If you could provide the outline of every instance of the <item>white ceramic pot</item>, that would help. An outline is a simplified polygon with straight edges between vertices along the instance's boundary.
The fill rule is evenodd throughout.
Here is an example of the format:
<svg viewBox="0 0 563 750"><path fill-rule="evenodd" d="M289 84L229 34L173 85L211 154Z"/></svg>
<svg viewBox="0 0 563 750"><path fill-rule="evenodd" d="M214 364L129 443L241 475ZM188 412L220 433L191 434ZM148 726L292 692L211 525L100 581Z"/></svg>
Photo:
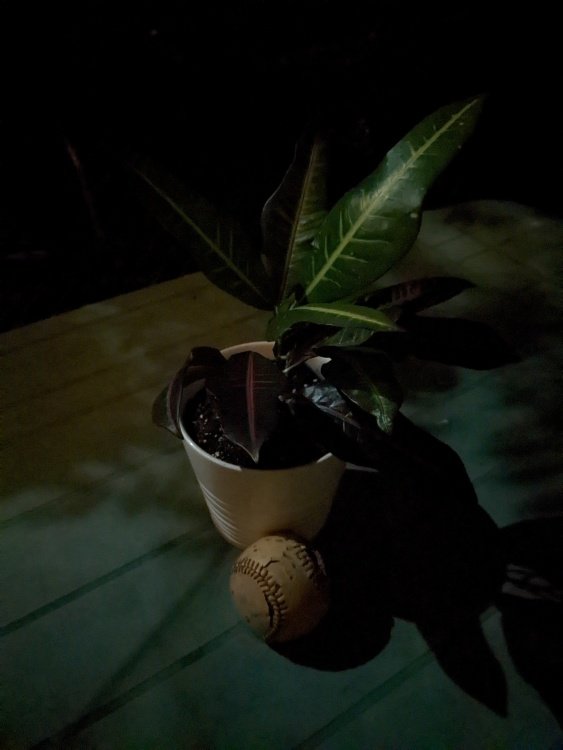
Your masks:
<svg viewBox="0 0 563 750"><path fill-rule="evenodd" d="M330 510L335 492L345 467L343 462L331 454L326 454L313 463L286 469L269 470L241 468L211 456L196 444L181 424L181 429L185 448L209 509L212 520L219 532L229 542L242 550L261 537L278 532L292 532L308 540L312 539L322 528ZM253 351L273 359L271 342L252 342L247 344L227 348L222 352L227 358L243 351ZM188 391L187 399L195 394Z"/></svg>

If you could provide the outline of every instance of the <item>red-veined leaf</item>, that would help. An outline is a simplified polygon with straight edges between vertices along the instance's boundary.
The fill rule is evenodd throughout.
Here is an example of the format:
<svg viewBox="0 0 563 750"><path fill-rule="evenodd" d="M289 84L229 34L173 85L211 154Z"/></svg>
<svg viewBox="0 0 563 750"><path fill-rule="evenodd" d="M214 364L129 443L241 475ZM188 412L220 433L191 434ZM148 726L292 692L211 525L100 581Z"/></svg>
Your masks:
<svg viewBox="0 0 563 750"><path fill-rule="evenodd" d="M279 395L285 388L287 380L275 362L266 358L255 352L243 352L228 359L221 371L214 374L206 380L206 387L217 400L223 431L226 437L247 451L254 461L258 463L260 448L277 427L279 415Z"/></svg>

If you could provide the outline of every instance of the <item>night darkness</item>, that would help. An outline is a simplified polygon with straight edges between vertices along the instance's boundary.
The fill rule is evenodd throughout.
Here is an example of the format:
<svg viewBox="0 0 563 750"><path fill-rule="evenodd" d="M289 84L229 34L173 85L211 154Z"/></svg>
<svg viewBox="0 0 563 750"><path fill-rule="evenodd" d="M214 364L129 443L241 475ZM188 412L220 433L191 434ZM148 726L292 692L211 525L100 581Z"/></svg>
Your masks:
<svg viewBox="0 0 563 750"><path fill-rule="evenodd" d="M192 271L191 259L146 214L121 163L129 153L148 154L256 229L262 205L278 183L292 155L294 142L307 124L330 130L333 146L332 184L336 196L367 174L390 146L421 118L443 104L478 93L489 94L477 134L428 196L427 208L481 197L514 200L561 218L562 189L550 176L561 174L563 163L559 143L563 120L559 112L559 65L554 17L511 9L492 19L489 5L482 2L439 12L421 4L290 1L198 4L148 0L131 8L119 3L82 1L78 15L58 11L25 40L30 50L25 70L14 65L15 101L4 109L2 149L2 207L0 217L0 283L4 329Z"/></svg>

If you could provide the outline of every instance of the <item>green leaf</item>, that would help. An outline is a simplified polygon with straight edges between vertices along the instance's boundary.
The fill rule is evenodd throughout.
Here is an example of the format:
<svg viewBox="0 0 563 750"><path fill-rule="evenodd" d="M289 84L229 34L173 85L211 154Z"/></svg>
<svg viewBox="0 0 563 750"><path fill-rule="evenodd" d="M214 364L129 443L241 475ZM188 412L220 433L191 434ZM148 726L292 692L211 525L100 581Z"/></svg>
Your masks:
<svg viewBox="0 0 563 750"><path fill-rule="evenodd" d="M271 284L260 258L260 249L254 246L243 229L234 219L226 217L201 196L194 193L151 161L146 159L133 165L133 170L140 179L140 184L145 188L144 195L154 215L166 230L187 246L202 271L212 283L242 301L260 309L272 308Z"/></svg>
<svg viewBox="0 0 563 750"><path fill-rule="evenodd" d="M359 346L365 342L373 336L373 330L362 328L327 326L314 323L297 323L283 333L276 343L274 351L277 357L285 361L285 373L305 361L319 355L317 350L321 347L338 346Z"/></svg>
<svg viewBox="0 0 563 750"><path fill-rule="evenodd" d="M340 327L357 328L367 328L373 331L397 330L397 326L382 312L361 306L343 303L334 302L310 304L291 308L280 313L269 322L268 335L276 339L295 323L307 322Z"/></svg>
<svg viewBox="0 0 563 750"><path fill-rule="evenodd" d="M265 257L277 292L277 300L281 301L290 294L298 279L296 272L299 259L310 254L312 241L327 213L326 180L326 146L324 140L318 135L314 137L305 136L297 144L294 159L278 188L265 204L262 213L262 227Z"/></svg>
<svg viewBox="0 0 563 750"><path fill-rule="evenodd" d="M379 167L354 189L345 194L329 213L314 241L314 250L305 258L300 259L298 275L308 301L313 302L341 299L369 286L401 258L412 245L419 231L422 201L429 187L451 160L472 132L481 108L481 98L476 98L442 108L424 120L412 130L389 152Z"/></svg>
<svg viewBox="0 0 563 750"><path fill-rule="evenodd" d="M373 331L367 328L346 326L330 335L317 344L317 348L322 347L341 347L360 346L373 336Z"/></svg>
<svg viewBox="0 0 563 750"><path fill-rule="evenodd" d="M258 462L260 449L276 428L279 417L279 395L285 389L287 381L275 362L264 357L257 353L249 351L235 355L229 358L221 370L207 378L206 387L217 398L223 432L227 438L247 451L255 463Z"/></svg>
<svg viewBox="0 0 563 750"><path fill-rule="evenodd" d="M395 418L401 405L402 394L394 375L391 363L384 354L372 350L357 348L343 349L335 348L322 351L323 356L329 356L331 361L324 364L321 371L326 380L337 387L346 397L364 411L374 416L380 429L387 434L392 433Z"/></svg>
<svg viewBox="0 0 563 750"><path fill-rule="evenodd" d="M152 419L155 424L167 430L176 437L182 439L181 431L179 426L181 417L181 409L183 402L183 392L186 387L199 381L203 381L214 372L222 368L225 362L225 358L218 349L211 347L195 347L190 353L184 364L171 381L159 394L154 401L152 409Z"/></svg>

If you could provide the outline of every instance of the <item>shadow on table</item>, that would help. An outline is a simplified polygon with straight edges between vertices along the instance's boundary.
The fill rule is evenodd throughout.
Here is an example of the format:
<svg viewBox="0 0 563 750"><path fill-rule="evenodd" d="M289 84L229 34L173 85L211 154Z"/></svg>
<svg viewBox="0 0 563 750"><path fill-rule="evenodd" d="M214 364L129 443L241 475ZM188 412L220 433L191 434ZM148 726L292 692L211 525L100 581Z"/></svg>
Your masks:
<svg viewBox="0 0 563 750"><path fill-rule="evenodd" d="M394 616L414 621L443 669L463 690L501 715L506 713L507 690L504 675L482 632L479 616L492 602L502 582L504 567L498 529L478 504L471 484L460 464L446 450L442 482L410 470L399 477L380 473L350 470L345 474L330 517L316 544L324 558L332 587L332 605L329 613L313 633L294 642L276 646L277 651L294 662L322 670L344 670L367 662L383 650L390 638Z"/></svg>
<svg viewBox="0 0 563 750"><path fill-rule="evenodd" d="M502 716L507 714L507 688L503 671L485 639L478 615L494 602L502 613L502 625L509 652L519 674L536 689L557 720L563 725L563 540L563 517L522 522L499 530L475 501L469 484L465 497L458 492L449 496L442 490L430 495L422 483L403 478L399 484L378 473L348 471L345 475L330 518L316 543L325 560L332 585L332 603L330 612L313 633L294 642L276 646L277 652L296 663L322 670L339 671L358 666L376 657L389 642L395 616L415 622L445 673L468 694Z"/></svg>
<svg viewBox="0 0 563 750"><path fill-rule="evenodd" d="M534 686L563 728L563 517L520 522L505 528L501 532L503 547L507 562L507 576L497 601L498 606L502 613L502 624L507 646L517 670L524 679Z"/></svg>

